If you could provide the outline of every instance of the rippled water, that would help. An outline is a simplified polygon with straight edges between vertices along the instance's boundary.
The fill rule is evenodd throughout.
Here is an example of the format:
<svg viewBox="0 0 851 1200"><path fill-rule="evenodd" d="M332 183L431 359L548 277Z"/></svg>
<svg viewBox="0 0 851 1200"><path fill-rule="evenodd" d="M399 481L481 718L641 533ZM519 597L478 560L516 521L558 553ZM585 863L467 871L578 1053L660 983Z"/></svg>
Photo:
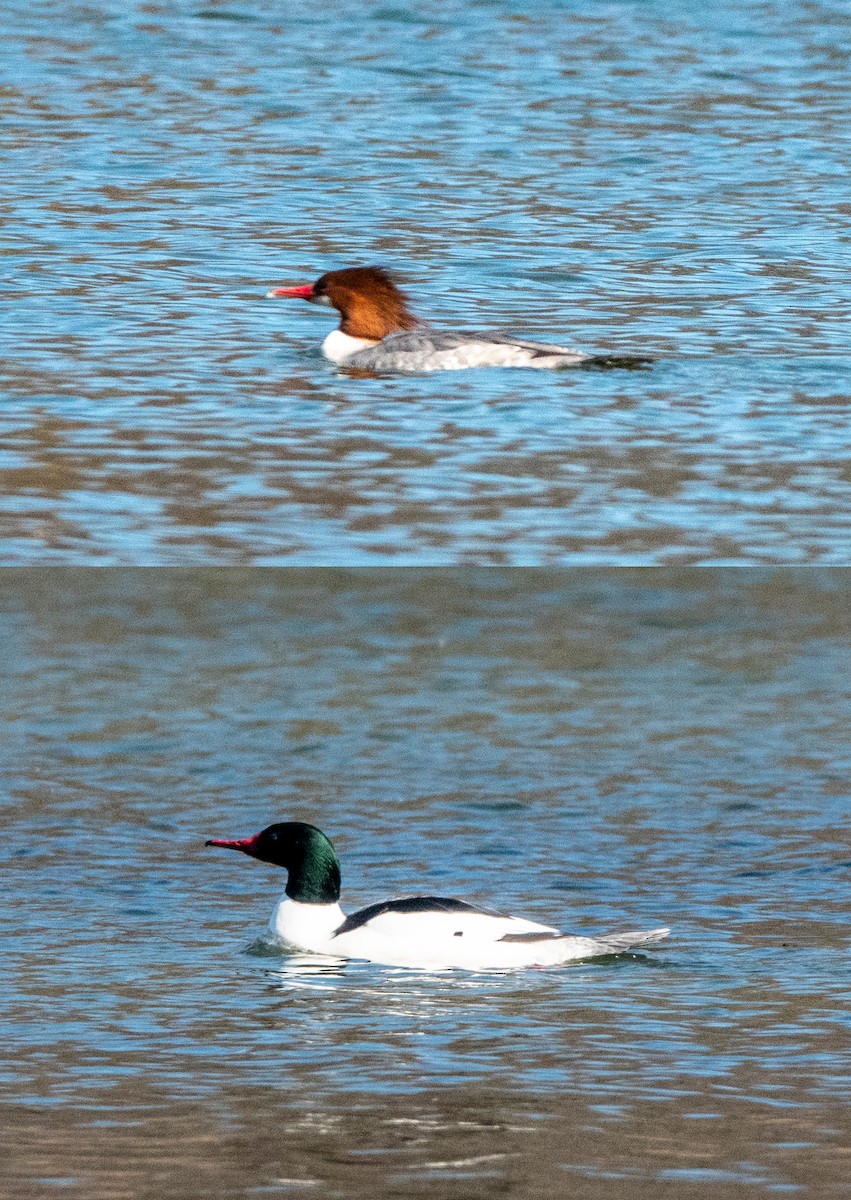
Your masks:
<svg viewBox="0 0 851 1200"><path fill-rule="evenodd" d="M849 578L842 573L434 572L38 572L4 573L0 609L4 658L0 742L5 807L2 1122L4 1197L221 1197L265 1195L654 1198L848 1194L849 1057ZM337 839L348 909L412 889L469 896L586 932L670 922L674 935L659 952L514 975L420 974L361 964L317 974L296 961L250 953L283 881L274 869L203 848L205 837L246 834L285 816L311 818Z"/></svg>
<svg viewBox="0 0 851 1200"><path fill-rule="evenodd" d="M331 0L309 13L263 0L99 0L83 5L7 0L0 17L5 173L0 241L7 277L0 466L4 563L550 563L847 562L849 549L848 317L849 6L844 2L546 2L427 0L415 6ZM410 379L349 379L317 356L329 320L302 305L262 299L271 283L309 280L331 267L378 260L404 272L424 314L443 321L660 356L651 372L475 372Z"/></svg>

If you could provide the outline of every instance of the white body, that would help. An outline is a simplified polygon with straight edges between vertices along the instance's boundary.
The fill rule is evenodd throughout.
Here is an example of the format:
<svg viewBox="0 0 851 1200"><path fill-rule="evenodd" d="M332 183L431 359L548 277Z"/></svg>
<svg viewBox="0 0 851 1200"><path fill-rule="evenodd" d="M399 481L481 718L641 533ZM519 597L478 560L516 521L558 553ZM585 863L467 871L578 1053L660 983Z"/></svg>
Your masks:
<svg viewBox="0 0 851 1200"><path fill-rule="evenodd" d="M562 934L552 927L524 919L475 911L451 912L382 912L351 931L333 936L346 917L338 904L306 904L283 896L273 914L269 929L282 941L294 949L341 958L363 959L387 965L425 969L463 968L473 970L493 970L556 965L573 960L618 953L634 945L657 941L669 934L667 929L590 938ZM541 940L500 941L505 935L542 934Z"/></svg>
<svg viewBox="0 0 851 1200"><path fill-rule="evenodd" d="M453 370L485 366L551 368L576 365L591 357L566 347L504 339L497 335L448 334L435 331L424 326L414 331L394 333L379 341L356 338L336 329L325 338L322 347L323 355L337 365L363 370L426 372L438 370Z"/></svg>

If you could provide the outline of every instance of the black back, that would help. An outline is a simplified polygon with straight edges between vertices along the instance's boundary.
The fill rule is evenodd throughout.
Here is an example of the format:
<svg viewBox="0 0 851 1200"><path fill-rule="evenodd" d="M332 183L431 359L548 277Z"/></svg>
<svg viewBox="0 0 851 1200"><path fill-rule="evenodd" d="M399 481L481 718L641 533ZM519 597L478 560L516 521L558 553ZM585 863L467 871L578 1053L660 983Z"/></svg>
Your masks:
<svg viewBox="0 0 851 1200"><path fill-rule="evenodd" d="M411 897L403 899L387 901L371 905L349 916L334 932L334 937L361 927L375 917L387 912L410 913L474 913L490 916L501 916L491 910L486 910L456 899L436 897Z"/></svg>

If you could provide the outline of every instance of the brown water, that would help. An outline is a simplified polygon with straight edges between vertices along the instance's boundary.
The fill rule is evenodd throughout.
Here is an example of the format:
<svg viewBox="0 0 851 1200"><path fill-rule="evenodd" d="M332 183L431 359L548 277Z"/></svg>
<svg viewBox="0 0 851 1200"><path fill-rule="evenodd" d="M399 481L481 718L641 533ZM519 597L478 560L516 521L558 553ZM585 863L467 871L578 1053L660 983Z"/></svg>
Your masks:
<svg viewBox="0 0 851 1200"><path fill-rule="evenodd" d="M56 572L41 570L0 575L0 630L4 651L0 738L4 807L2 1196L211 1200L260 1195L639 1198L846 1197L851 1163L849 1017L850 579L842 573L670 572ZM247 834L280 817L310 818L334 836L341 854L346 908L412 890L464 895L585 932L671 923L670 943L651 954L511 975L421 974L357 963L321 973L256 946L282 882L274 869L204 849L205 837Z"/></svg>

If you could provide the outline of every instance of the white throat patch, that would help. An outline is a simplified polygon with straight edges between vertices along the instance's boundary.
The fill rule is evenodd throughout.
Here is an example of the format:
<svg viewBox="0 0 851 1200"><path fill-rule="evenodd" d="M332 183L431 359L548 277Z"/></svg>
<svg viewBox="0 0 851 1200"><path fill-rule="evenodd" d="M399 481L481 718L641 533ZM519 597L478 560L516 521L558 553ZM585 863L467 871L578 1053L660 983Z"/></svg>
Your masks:
<svg viewBox="0 0 851 1200"><path fill-rule="evenodd" d="M324 356L337 365L345 363L351 356L359 351L379 344L375 340L355 338L342 332L339 328L327 335L322 345L322 352Z"/></svg>

